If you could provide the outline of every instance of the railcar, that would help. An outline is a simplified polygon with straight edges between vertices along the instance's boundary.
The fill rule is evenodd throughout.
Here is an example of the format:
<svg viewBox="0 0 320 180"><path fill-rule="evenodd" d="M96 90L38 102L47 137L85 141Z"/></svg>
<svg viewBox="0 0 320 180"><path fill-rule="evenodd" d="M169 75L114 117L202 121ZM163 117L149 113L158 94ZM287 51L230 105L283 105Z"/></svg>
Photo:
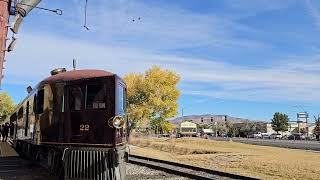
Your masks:
<svg viewBox="0 0 320 180"><path fill-rule="evenodd" d="M14 147L18 153L38 161L49 169L53 173L57 175L61 178L70 179L126 179L125 161L127 160L126 146L127 142L127 122L125 117L126 103L126 86L124 82L120 77L113 73L101 70L77 70L67 71L63 68L51 71L51 75L43 80L34 88L28 88L28 95L17 107L15 112L10 117L10 122L13 130L10 134L10 138Z"/></svg>
<svg viewBox="0 0 320 180"><path fill-rule="evenodd" d="M178 136L182 137L186 136L193 137L197 136L197 124L194 123L189 121L183 121L185 122L181 122L179 128L178 132Z"/></svg>

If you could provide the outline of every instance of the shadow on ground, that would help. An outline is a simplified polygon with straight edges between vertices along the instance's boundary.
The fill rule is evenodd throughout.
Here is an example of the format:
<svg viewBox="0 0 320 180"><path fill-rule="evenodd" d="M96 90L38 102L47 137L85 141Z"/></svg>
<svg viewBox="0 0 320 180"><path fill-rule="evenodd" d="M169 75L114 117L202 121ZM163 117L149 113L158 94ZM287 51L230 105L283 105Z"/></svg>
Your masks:
<svg viewBox="0 0 320 180"><path fill-rule="evenodd" d="M42 180L44 179L49 180L53 180L56 178L51 177L47 171L47 170L37 164L33 163L30 161L23 159L18 156L10 156L8 157L0 157L0 179L9 180L15 179L20 180Z"/></svg>

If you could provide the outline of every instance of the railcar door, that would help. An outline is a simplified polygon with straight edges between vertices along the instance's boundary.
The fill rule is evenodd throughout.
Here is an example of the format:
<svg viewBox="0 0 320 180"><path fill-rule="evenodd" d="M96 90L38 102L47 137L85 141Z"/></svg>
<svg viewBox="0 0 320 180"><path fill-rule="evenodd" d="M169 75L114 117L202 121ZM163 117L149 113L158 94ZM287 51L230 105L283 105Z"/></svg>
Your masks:
<svg viewBox="0 0 320 180"><path fill-rule="evenodd" d="M85 95L85 91L83 86L79 84L74 84L76 85L72 85L66 86L65 93L67 96L65 106L66 104L66 109L64 123L64 138L66 142L71 143L80 143L81 141L82 135L78 132L80 132L80 125L83 120L84 102Z"/></svg>

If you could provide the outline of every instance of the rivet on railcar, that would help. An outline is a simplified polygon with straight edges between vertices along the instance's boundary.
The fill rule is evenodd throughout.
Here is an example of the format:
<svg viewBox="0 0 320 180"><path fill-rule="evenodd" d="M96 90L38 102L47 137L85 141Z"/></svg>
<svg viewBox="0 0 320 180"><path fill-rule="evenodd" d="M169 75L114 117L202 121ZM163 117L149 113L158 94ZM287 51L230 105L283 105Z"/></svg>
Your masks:
<svg viewBox="0 0 320 180"><path fill-rule="evenodd" d="M14 147L20 154L41 162L53 173L61 177L72 179L125 179L125 162L127 159L126 149L127 139L127 122L125 118L126 104L126 86L123 80L115 74L101 70L79 70L67 71L62 67L51 72L51 76L43 80L34 88L29 90L27 97L18 105L15 112L10 117L10 121L14 126L10 139Z"/></svg>

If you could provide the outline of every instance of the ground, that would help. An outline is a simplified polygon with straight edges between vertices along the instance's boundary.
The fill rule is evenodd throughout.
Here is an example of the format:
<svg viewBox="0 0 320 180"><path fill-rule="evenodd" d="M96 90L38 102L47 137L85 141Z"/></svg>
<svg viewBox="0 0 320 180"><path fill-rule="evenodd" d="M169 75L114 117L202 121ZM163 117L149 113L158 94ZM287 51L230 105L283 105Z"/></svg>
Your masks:
<svg viewBox="0 0 320 180"><path fill-rule="evenodd" d="M166 138L131 138L130 144L135 145L130 147L130 154L140 155L167 160L194 165L217 170L253 177L264 179L320 179L320 153L301 150L262 146L243 144L230 141L228 142L218 141L196 138L164 139Z"/></svg>

